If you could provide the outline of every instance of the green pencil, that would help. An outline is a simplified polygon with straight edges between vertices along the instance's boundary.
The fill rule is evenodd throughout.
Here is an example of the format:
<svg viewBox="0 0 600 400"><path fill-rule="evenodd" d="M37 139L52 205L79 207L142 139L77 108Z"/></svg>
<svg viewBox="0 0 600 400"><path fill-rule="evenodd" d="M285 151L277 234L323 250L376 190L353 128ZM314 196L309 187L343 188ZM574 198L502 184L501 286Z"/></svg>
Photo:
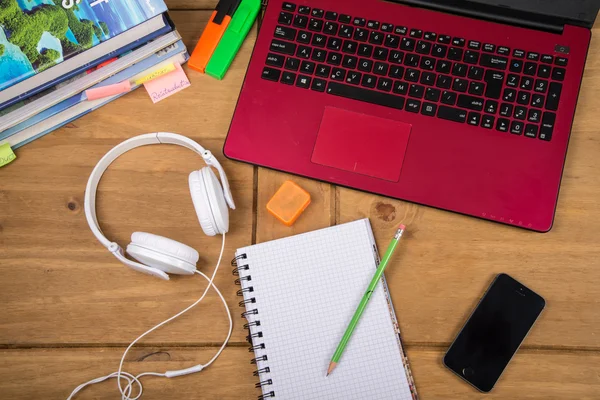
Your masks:
<svg viewBox="0 0 600 400"><path fill-rule="evenodd" d="M327 371L327 376L333 372L337 365L366 307L380 279L406 228L404 225L400 225L384 256L379 265L375 273L348 326L332 358Z"/></svg>

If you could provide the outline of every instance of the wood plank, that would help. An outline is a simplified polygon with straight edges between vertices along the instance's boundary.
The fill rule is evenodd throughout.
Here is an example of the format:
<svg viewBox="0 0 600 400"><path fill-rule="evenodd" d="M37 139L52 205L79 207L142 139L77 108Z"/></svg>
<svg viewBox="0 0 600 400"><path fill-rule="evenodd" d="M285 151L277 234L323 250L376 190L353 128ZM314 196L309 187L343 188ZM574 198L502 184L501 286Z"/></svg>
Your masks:
<svg viewBox="0 0 600 400"><path fill-rule="evenodd" d="M164 0L169 10L214 10L219 0Z"/></svg>
<svg viewBox="0 0 600 400"><path fill-rule="evenodd" d="M252 202L253 184L253 167L225 160L221 150L253 45L253 36L244 45L225 79L218 81L188 70L191 87L153 106L142 88L17 151L18 159L0 171L0 271L4 277L0 285L0 343L15 345L69 343L126 343L153 325L182 309L199 297L206 284L198 277L178 277L167 283L134 272L121 265L95 239L87 226L83 210L84 191L89 174L96 163L107 151L120 142L135 135L158 130L181 133L194 139L215 153L227 171L238 208L231 212L231 228L221 269L216 281L226 296L236 324L233 340L240 342L244 339L230 263L236 248L250 244L252 229ZM220 247L220 238L207 238L201 230L192 205L187 182L188 174L204 166L200 158L184 148L157 146L135 150L117 160L104 177L99 187L98 212L102 228L108 237L126 247L133 230L148 231L181 241L199 250L201 256L199 267L204 273L212 273ZM213 293L194 311L148 338L150 343L214 343L221 340L228 324L217 296ZM193 38L197 22L208 18L209 12L172 12L173 18L188 44Z"/></svg>
<svg viewBox="0 0 600 400"><path fill-rule="evenodd" d="M3 362L0 366L0 377L19 377L19 379L0 379L0 392L3 398L29 399L34 398L66 398L73 388L86 381L116 370L121 356L122 349L109 348L58 349L4 350L0 352ZM596 352L574 352L562 353L542 351L519 351L492 392L485 395L486 399L500 399L587 400L596 399L600 389L599 369L600 355ZM221 399L255 399L259 392L253 385L258 381L252 376L253 366L249 362L251 355L245 348L232 347L225 350L216 362L198 375L187 376L170 379L148 377L143 380L145 400L173 398L198 399L216 398ZM483 395L462 381L443 366L441 360L443 353L441 349L425 349L417 347L408 349L408 356L411 362L418 392L422 400L481 399ZM159 347L161 348L134 348L125 365L127 371L137 373L148 371L162 372L191 366L200 362L206 362L214 353L216 349ZM75 399L113 399L118 397L115 379L86 389Z"/></svg>

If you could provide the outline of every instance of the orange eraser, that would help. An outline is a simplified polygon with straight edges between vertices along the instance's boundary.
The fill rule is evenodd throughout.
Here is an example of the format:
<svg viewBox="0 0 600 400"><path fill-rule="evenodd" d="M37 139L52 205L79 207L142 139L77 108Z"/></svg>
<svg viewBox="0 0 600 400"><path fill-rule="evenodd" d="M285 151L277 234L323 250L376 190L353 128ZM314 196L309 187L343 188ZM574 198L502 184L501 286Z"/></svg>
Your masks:
<svg viewBox="0 0 600 400"><path fill-rule="evenodd" d="M311 202L310 194L293 182L288 180L284 182L281 186L269 201L266 206L267 210L280 221L287 226L293 225L294 223Z"/></svg>

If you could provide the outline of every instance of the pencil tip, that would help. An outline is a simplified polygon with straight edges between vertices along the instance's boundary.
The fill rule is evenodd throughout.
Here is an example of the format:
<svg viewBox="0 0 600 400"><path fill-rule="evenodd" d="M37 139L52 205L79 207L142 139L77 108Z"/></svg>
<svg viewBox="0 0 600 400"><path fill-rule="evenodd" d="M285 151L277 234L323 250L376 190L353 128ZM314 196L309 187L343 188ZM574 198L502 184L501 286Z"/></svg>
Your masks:
<svg viewBox="0 0 600 400"><path fill-rule="evenodd" d="M331 374L335 368L337 364L337 363L332 361L329 365L327 372L327 373L326 377L327 376Z"/></svg>

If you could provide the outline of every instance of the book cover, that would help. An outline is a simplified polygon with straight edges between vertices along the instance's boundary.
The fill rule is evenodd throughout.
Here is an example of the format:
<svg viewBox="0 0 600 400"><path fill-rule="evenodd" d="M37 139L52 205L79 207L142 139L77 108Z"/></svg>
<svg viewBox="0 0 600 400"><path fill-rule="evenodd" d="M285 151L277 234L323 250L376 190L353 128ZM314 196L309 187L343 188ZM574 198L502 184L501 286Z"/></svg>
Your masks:
<svg viewBox="0 0 600 400"><path fill-rule="evenodd" d="M64 61L96 45L156 16L165 12L167 8L163 0L0 0L0 91Z"/></svg>

